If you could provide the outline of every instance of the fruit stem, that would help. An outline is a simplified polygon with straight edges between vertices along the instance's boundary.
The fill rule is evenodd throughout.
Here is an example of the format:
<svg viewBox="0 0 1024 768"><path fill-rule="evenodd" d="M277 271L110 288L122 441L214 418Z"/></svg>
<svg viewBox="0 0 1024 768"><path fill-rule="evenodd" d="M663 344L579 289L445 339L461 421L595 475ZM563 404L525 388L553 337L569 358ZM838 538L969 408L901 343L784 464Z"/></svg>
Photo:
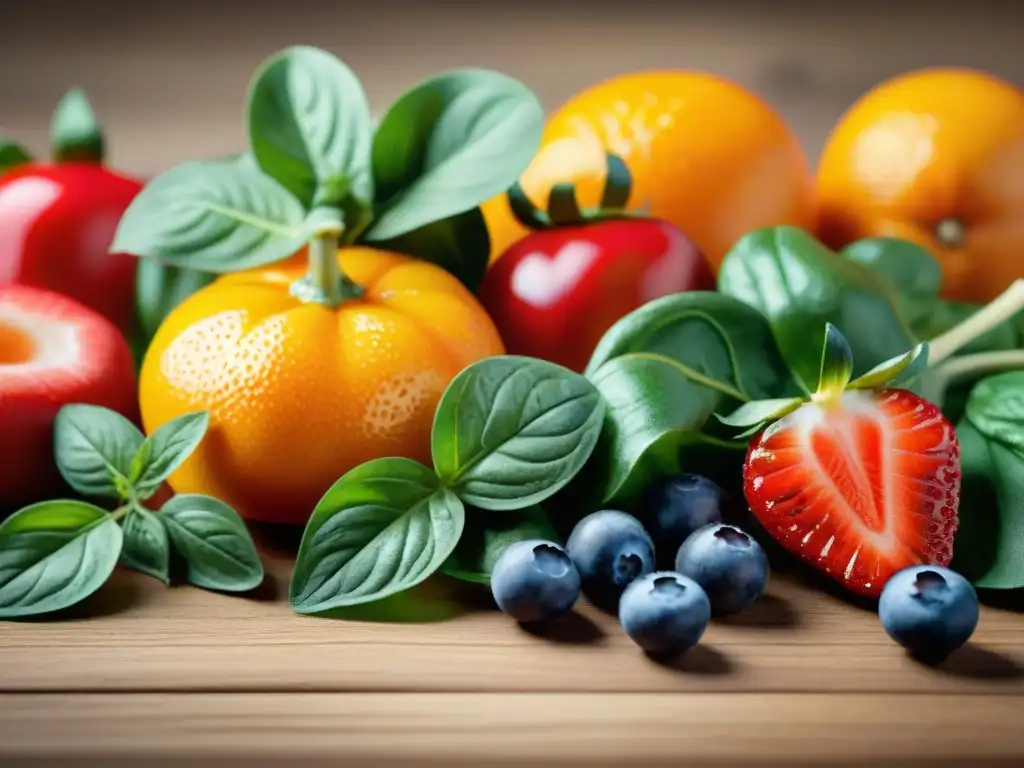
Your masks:
<svg viewBox="0 0 1024 768"><path fill-rule="evenodd" d="M92 163L100 163L104 160L105 144L103 133L95 114L84 92L79 88L73 88L64 95L57 104L51 121L50 136L52 159L57 163L79 162Z"/></svg>
<svg viewBox="0 0 1024 768"><path fill-rule="evenodd" d="M929 342L929 366L933 367L955 354L958 350L1002 324L1024 310L1024 279L1019 278L994 300L962 322Z"/></svg>
<svg viewBox="0 0 1024 768"><path fill-rule="evenodd" d="M922 381L921 397L940 406L949 386L960 380L974 376L978 377L1010 370L1024 370L1024 350L1004 350L1000 351L979 353L951 359L929 371Z"/></svg>
<svg viewBox="0 0 1024 768"><path fill-rule="evenodd" d="M316 303L332 309L345 301L361 297L365 290L343 273L338 263L338 253L340 240L345 229L338 209L315 209L309 218L314 222L308 248L308 273L302 278L291 285L290 293L304 303Z"/></svg>

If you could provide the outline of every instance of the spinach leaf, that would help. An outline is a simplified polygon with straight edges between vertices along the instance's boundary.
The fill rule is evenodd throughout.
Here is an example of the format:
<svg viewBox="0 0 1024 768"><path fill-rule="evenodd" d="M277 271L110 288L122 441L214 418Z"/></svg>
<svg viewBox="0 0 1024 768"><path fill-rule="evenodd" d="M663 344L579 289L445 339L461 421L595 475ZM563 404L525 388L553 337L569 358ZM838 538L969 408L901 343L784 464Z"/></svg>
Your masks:
<svg viewBox="0 0 1024 768"><path fill-rule="evenodd" d="M742 238L727 255L721 266L718 277L719 290L756 308L767 318L783 358L808 389L816 383L826 324L831 322L849 342L856 365L853 375L858 376L886 360L899 356L915 345L917 340L908 323L901 315L897 296L888 282L870 269L829 249L805 231L789 225L758 230Z"/></svg>
<svg viewBox="0 0 1024 768"><path fill-rule="evenodd" d="M465 527L460 541L441 569L444 574L461 580L489 586L491 573L496 562L510 545L519 541L534 539L558 541L558 534L542 508L538 506L531 506L526 508L494 514L481 510L468 509Z"/></svg>
<svg viewBox="0 0 1024 768"><path fill-rule="evenodd" d="M803 394L781 360L769 326L760 313L736 299L714 292L687 292L654 300L618 321L600 341L585 372L607 403L605 422L587 479L598 483L599 503L628 504L655 477L677 471L695 456L715 448L742 450L746 442L722 439L726 432L712 414L728 414L744 402Z"/></svg>
<svg viewBox="0 0 1024 768"><path fill-rule="evenodd" d="M598 441L605 407L598 392L587 378L553 363L524 357L500 356L483 359L467 368L452 381L439 402L432 430L432 452L435 468L443 483L467 503L488 510L516 510L543 501L565 486L585 464Z"/></svg>
<svg viewBox="0 0 1024 768"><path fill-rule="evenodd" d="M362 464L339 478L317 505L304 532L290 586L290 601L294 611L307 615L378 600L416 586L438 570L453 551L464 529L464 507L455 494L440 485L434 473L424 465L405 458L383 458Z"/></svg>
<svg viewBox="0 0 1024 768"><path fill-rule="evenodd" d="M953 566L981 588L1014 589L1024 587L1024 371L1014 371L983 379L973 389L967 402L966 413L957 428L961 451L962 489L960 508L960 527L955 540Z"/></svg>

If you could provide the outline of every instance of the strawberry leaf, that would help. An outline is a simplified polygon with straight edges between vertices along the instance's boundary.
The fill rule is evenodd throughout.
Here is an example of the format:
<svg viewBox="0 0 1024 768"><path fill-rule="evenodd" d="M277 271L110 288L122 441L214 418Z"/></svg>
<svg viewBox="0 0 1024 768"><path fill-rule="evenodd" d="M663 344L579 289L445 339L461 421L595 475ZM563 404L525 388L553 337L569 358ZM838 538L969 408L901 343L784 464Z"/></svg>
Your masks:
<svg viewBox="0 0 1024 768"><path fill-rule="evenodd" d="M715 413L715 417L724 424L735 427L758 427L766 422L774 421L790 413L806 402L804 398L794 397L762 400L745 403L729 414L725 416Z"/></svg>
<svg viewBox="0 0 1024 768"><path fill-rule="evenodd" d="M885 361L848 384L847 389L870 389L888 386L904 386L908 384L926 369L928 356L928 345L926 342L917 345L907 353Z"/></svg>
<svg viewBox="0 0 1024 768"><path fill-rule="evenodd" d="M854 365L853 354L848 342L841 332L831 323L826 323L826 327L822 354L817 394L841 393L851 379Z"/></svg>

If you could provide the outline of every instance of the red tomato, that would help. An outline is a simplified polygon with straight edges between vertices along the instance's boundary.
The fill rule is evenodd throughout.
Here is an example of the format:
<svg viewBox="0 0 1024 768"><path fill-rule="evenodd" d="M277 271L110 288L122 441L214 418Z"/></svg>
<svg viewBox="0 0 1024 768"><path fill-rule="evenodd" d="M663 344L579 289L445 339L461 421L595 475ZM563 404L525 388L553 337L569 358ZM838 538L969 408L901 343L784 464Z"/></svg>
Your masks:
<svg viewBox="0 0 1024 768"><path fill-rule="evenodd" d="M119 174L103 165L104 137L91 107L81 89L72 89L58 102L51 127L52 163L31 162L25 148L0 140L0 285L19 284L49 289L70 296L113 322L127 336L133 329L136 258L126 254L107 253L124 210L142 188L142 182Z"/></svg>
<svg viewBox="0 0 1024 768"><path fill-rule="evenodd" d="M489 269L478 294L503 337L508 353L543 358L582 373L601 336L620 318L655 298L690 290L713 290L716 284L709 266L695 245L673 225L658 219L606 219L575 226L558 226L533 232L509 248Z"/></svg>
<svg viewBox="0 0 1024 768"><path fill-rule="evenodd" d="M46 288L72 297L103 315L126 334L130 332L134 316L134 289L136 258L127 254L109 254L108 250L123 212L142 187L141 183L94 163L78 162L48 165L33 163L19 166L0 177L0 284L18 284Z"/></svg>

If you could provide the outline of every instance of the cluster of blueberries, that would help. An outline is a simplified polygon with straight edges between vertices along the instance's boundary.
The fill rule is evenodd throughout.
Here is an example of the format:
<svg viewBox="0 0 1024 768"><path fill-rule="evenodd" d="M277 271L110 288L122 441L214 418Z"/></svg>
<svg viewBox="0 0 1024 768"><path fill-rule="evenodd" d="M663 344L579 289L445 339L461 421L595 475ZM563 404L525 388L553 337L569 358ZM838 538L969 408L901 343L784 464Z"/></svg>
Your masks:
<svg viewBox="0 0 1024 768"><path fill-rule="evenodd" d="M697 475L685 474L667 478L647 491L639 518L618 510L600 510L578 521L564 547L552 541L528 540L509 545L495 564L491 577L492 594L500 610L522 624L535 624L556 619L571 611L582 591L597 608L616 613L625 632L641 649L653 654L678 654L698 643L712 616L735 614L755 602L763 594L769 575L769 562L761 545L741 529L722 521L723 490L711 480ZM886 632L918 659L937 664L971 637L980 615L977 596L969 581L953 571L939 566L913 566L900 571L888 580L879 602L879 616ZM665 562L664 556L673 553L674 561Z"/></svg>
<svg viewBox="0 0 1024 768"><path fill-rule="evenodd" d="M762 595L769 576L768 558L761 546L745 532L722 521L723 491L713 481L695 474L669 477L646 493L642 514L644 521L618 510L599 510L579 520L563 548L551 541L531 540L518 542L508 547L494 566L491 578L492 593L499 608L518 622L531 624L555 619L570 611L583 592L596 607L616 612L627 635L645 651L661 654L679 653L698 643L712 616L735 613L750 605ZM674 571L656 559L656 553L674 553Z"/></svg>

